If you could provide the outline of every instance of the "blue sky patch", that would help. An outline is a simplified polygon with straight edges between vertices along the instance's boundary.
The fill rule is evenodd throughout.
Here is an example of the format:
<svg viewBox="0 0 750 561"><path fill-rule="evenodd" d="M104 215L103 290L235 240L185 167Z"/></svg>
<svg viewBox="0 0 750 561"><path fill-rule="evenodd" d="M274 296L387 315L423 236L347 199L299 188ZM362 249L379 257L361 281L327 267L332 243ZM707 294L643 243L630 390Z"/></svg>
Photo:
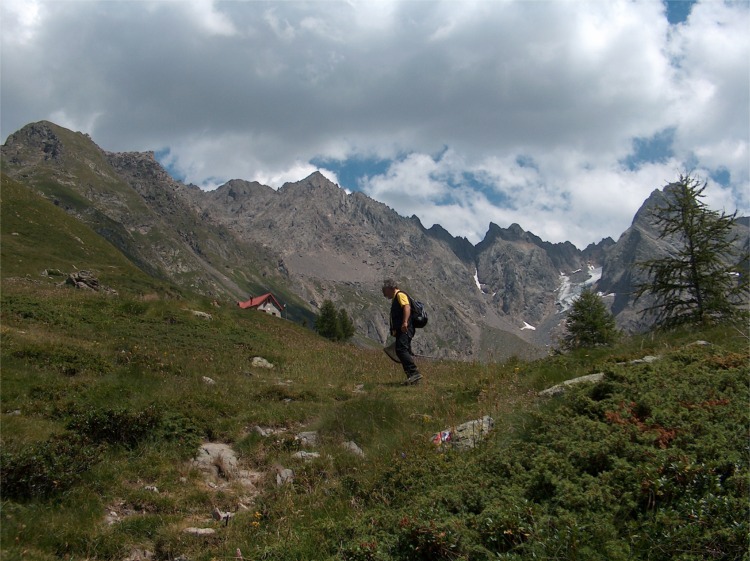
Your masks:
<svg viewBox="0 0 750 561"><path fill-rule="evenodd" d="M466 187L473 191L481 192L487 199L491 203L496 206L504 208L513 208L511 201L507 194L493 185L483 181L480 174L465 171L462 175L462 181Z"/></svg>
<svg viewBox="0 0 750 561"><path fill-rule="evenodd" d="M361 190L359 183L360 178L385 174L391 165L393 160L378 159L374 158L352 158L345 160L335 160L319 158L314 158L309 162L314 166L331 170L336 173L340 187L354 191Z"/></svg>
<svg viewBox="0 0 750 561"><path fill-rule="evenodd" d="M667 19L670 24L677 24L685 22L688 18L692 7L696 0L663 0L666 7Z"/></svg>
<svg viewBox="0 0 750 561"><path fill-rule="evenodd" d="M644 137L634 138L632 143L633 145L633 150L625 159L620 161L630 170L636 170L646 163L662 163L675 155L672 148L674 140L675 128L668 128L658 132L650 138Z"/></svg>
<svg viewBox="0 0 750 561"><path fill-rule="evenodd" d="M729 186L731 177L730 173L725 167L721 167L721 168L710 171L710 178L717 183L723 186Z"/></svg>
<svg viewBox="0 0 750 561"><path fill-rule="evenodd" d="M174 167L174 161L171 157L171 149L167 147L156 151L154 153L156 161L161 165L174 180L184 182L186 178L186 176Z"/></svg>
<svg viewBox="0 0 750 561"><path fill-rule="evenodd" d="M532 157L527 155L520 155L516 157L516 162L520 167L525 168L530 168L538 171L539 167Z"/></svg>

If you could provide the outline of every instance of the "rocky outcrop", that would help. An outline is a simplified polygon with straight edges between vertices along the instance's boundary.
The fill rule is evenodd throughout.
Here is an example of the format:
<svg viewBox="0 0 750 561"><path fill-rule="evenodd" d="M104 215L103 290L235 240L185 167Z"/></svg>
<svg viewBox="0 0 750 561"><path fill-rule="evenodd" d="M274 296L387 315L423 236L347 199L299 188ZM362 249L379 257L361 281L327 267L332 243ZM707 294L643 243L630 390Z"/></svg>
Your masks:
<svg viewBox="0 0 750 561"><path fill-rule="evenodd" d="M72 286L77 289L88 290L105 293L113 295L117 295L117 291L100 283L98 278L92 271L83 270L70 273L63 284Z"/></svg>
<svg viewBox="0 0 750 561"><path fill-rule="evenodd" d="M538 397L553 397L561 395L565 392L566 389L572 386L584 383L593 383L598 382L604 379L604 373L597 373L583 376L568 380L562 383L538 392Z"/></svg>

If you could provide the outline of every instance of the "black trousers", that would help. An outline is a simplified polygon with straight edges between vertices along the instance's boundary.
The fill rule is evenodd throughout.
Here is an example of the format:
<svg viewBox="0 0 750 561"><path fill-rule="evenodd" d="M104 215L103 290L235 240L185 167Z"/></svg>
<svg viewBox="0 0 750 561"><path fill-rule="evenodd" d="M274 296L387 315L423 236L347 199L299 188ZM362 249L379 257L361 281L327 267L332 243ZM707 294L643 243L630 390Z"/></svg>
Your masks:
<svg viewBox="0 0 750 561"><path fill-rule="evenodd" d="M405 373L407 377L411 376L418 373L417 367L414 361L411 345L412 338L414 334L413 330L411 329L405 333L399 331L396 336L395 349L396 354L400 360Z"/></svg>

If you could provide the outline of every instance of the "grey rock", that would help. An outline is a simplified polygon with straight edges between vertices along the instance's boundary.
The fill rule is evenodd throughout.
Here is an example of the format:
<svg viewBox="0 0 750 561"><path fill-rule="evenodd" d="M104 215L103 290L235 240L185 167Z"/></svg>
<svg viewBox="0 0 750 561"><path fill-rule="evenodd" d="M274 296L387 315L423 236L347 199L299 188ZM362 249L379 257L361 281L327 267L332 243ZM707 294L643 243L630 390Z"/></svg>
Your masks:
<svg viewBox="0 0 750 561"><path fill-rule="evenodd" d="M190 310L193 315L202 319L210 320L214 319L212 315L208 313L196 310Z"/></svg>
<svg viewBox="0 0 750 561"><path fill-rule="evenodd" d="M317 431L308 431L299 433L295 436L295 440L299 441L303 446L317 446L319 440Z"/></svg>
<svg viewBox="0 0 750 561"><path fill-rule="evenodd" d="M494 427L494 419L488 415L481 418L466 422L454 427L448 428L432 436L432 442L443 447L449 447L460 450L465 450L475 447Z"/></svg>
<svg viewBox="0 0 750 561"><path fill-rule="evenodd" d="M280 486L293 483L294 479L294 471L287 468L283 468L278 470L276 478L276 482L277 486Z"/></svg>
<svg viewBox="0 0 750 561"><path fill-rule="evenodd" d="M188 527L183 529L183 532L191 535L198 536L205 536L214 535L217 531L211 528L206 528Z"/></svg>
<svg viewBox="0 0 750 561"><path fill-rule="evenodd" d="M320 453L316 452L299 451L292 455L295 458L304 460L309 461L320 457Z"/></svg>
<svg viewBox="0 0 750 561"><path fill-rule="evenodd" d="M215 484L218 481L229 481L237 476L238 468L238 460L235 452L229 444L209 442L201 445L197 454L193 461L193 465L205 473L212 479Z"/></svg>
<svg viewBox="0 0 750 561"><path fill-rule="evenodd" d="M259 368L274 369L274 365L262 357L257 356L252 359L251 366Z"/></svg>
<svg viewBox="0 0 750 561"><path fill-rule="evenodd" d="M586 375L565 381L562 383L541 391L537 395L541 397L555 397L563 394L568 387L583 383L594 383L600 381L604 378L604 373L596 373L594 374Z"/></svg>
<svg viewBox="0 0 750 561"><path fill-rule="evenodd" d="M655 356L647 355L640 359L636 359L630 362L630 364L636 364L651 363L657 360L659 360L660 356Z"/></svg>
<svg viewBox="0 0 750 561"><path fill-rule="evenodd" d="M343 443L343 447L350 452L356 455L361 457L365 457L364 451L353 441L347 441Z"/></svg>

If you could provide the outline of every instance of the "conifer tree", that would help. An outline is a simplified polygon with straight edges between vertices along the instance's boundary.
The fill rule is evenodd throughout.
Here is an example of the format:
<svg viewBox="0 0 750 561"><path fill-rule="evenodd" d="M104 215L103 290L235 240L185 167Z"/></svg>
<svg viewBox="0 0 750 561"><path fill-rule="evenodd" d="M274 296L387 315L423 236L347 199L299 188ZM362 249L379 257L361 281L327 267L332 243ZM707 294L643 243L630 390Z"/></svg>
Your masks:
<svg viewBox="0 0 750 561"><path fill-rule="evenodd" d="M316 320L316 332L322 336L334 341L348 340L354 335L355 329L352 321L345 309L341 308L337 312L332 301L328 300L324 300Z"/></svg>
<svg viewBox="0 0 750 561"><path fill-rule="evenodd" d="M339 319L338 314L332 301L328 300L324 300L319 313L317 317L315 326L316 332L322 336L335 341L341 339L341 334L339 326Z"/></svg>
<svg viewBox="0 0 750 561"><path fill-rule="evenodd" d="M573 303L565 323L567 332L563 339L563 348L570 349L607 345L615 342L619 335L616 326L614 317L606 307L600 296L589 289L585 289Z"/></svg>
<svg viewBox="0 0 750 561"><path fill-rule="evenodd" d="M653 303L644 309L643 314L653 314L656 325L664 327L681 323L702 323L730 318L738 314L742 307L747 308L748 282L748 256L739 254L732 231L736 218L736 212L729 215L710 210L702 200L707 183L702 184L695 178L681 174L678 182L666 186L664 202L651 212L660 233L660 238L668 238L673 248L667 256L641 262L637 265L647 271L649 280L636 287L636 300L648 293L653 296Z"/></svg>
<svg viewBox="0 0 750 561"><path fill-rule="evenodd" d="M345 309L341 308L338 314L338 324L342 339L347 340L351 338L355 333L355 329L352 321Z"/></svg>

